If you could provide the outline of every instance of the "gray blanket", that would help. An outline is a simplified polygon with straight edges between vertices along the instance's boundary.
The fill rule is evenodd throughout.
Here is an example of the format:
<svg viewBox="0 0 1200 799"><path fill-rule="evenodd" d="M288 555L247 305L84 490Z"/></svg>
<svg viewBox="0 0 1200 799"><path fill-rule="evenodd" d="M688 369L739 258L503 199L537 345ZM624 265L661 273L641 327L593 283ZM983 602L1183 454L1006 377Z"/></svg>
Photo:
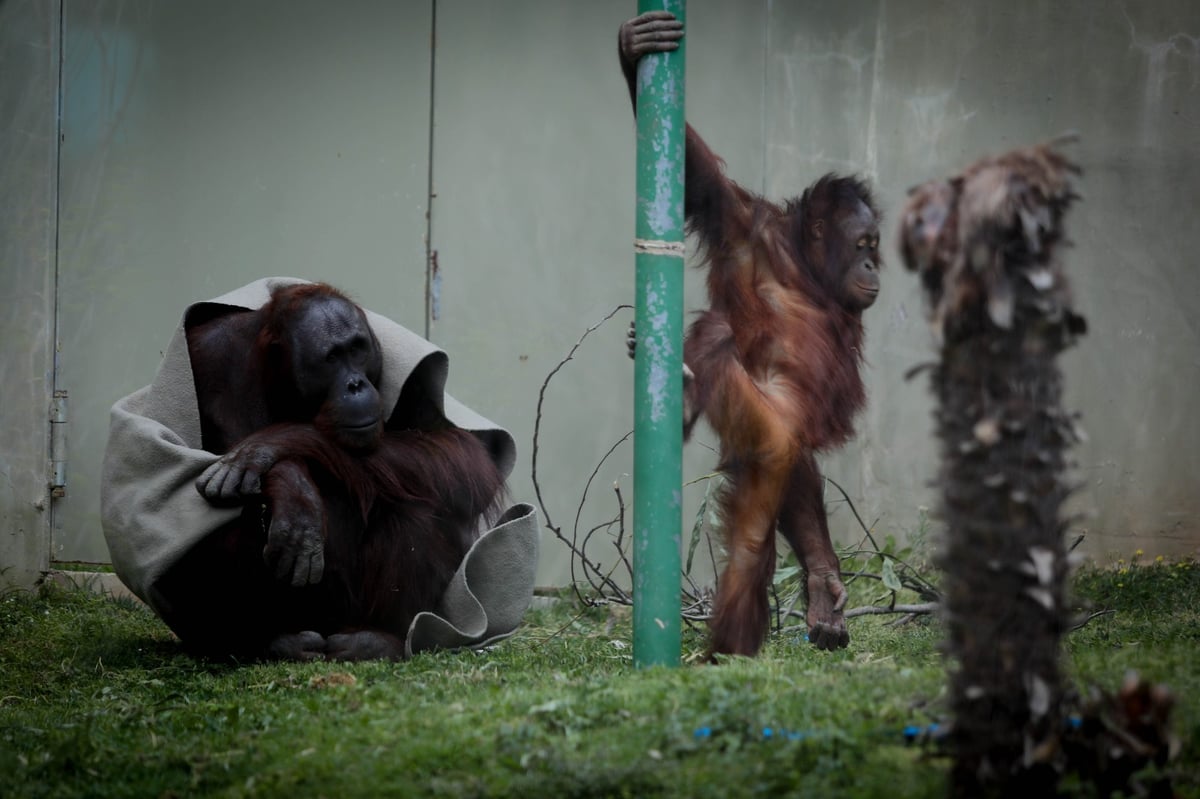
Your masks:
<svg viewBox="0 0 1200 799"><path fill-rule="evenodd" d="M115 403L111 412L110 432L102 470L101 499L103 529L116 573L123 582L160 615L171 612L164 599L154 584L192 545L241 513L239 508L216 508L202 498L193 482L218 457L201 448L200 420L182 319L152 383ZM436 611L419 614L405 638L408 655L431 648L481 647L512 633L530 604L538 553L537 513L530 504L517 504L504 513L496 527L485 532L466 555ZM394 408L403 386L410 380L422 381L424 393L456 425L477 434L505 476L512 471L516 449L511 435L443 392L449 364L446 354L422 337L369 310L367 318L383 349L384 363L380 392L385 408ZM209 302L189 307L183 318L203 305L219 305L237 309L257 309L266 303L274 287L304 282L293 278L265 278Z"/></svg>

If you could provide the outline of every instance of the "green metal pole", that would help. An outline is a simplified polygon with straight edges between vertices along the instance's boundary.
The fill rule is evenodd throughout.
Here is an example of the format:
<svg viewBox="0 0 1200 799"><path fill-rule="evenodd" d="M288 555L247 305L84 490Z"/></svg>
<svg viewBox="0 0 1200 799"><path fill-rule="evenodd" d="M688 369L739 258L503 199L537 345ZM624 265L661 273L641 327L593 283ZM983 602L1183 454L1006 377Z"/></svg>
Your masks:
<svg viewBox="0 0 1200 799"><path fill-rule="evenodd" d="M647 55L639 61L637 76L637 128L636 319L634 476L633 649L635 667L679 664L681 651L680 606L682 503L682 381L685 121L684 110L684 43L674 52ZM684 22L685 0L639 0L639 13L665 9Z"/></svg>

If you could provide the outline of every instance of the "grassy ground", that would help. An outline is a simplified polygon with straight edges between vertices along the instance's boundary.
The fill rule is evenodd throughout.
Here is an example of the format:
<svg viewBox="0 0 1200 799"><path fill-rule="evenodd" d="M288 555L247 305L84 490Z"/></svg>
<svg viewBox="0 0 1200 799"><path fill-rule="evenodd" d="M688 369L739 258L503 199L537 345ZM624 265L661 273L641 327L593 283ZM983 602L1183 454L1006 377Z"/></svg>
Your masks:
<svg viewBox="0 0 1200 799"><path fill-rule="evenodd" d="M938 626L928 619L894 629L882 618L855 619L849 651L818 653L794 637L775 635L761 658L708 667L632 670L628 614L592 610L577 618L569 603L531 613L521 632L492 651L428 654L403 663L275 665L198 663L181 654L167 629L142 607L77 591L49 588L40 594L14 593L0 597L0 795L9 796L538 796L940 796L946 762L902 741L903 727L939 720L944 712ZM1175 724L1186 745L1173 770L1181 796L1200 796L1200 565L1163 563L1082 574L1077 593L1116 613L1098 618L1069 638L1066 661L1073 679L1115 687L1128 667L1170 684L1180 698ZM685 638L685 655L700 652L704 640L698 631Z"/></svg>

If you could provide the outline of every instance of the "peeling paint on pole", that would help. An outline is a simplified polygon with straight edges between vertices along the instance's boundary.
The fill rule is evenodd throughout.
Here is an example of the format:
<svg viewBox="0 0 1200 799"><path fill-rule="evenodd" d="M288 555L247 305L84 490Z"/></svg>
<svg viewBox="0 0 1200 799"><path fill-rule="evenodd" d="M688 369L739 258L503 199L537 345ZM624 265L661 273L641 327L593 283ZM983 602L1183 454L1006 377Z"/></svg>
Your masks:
<svg viewBox="0 0 1200 799"><path fill-rule="evenodd" d="M635 363L635 418L633 527L634 665L678 665L680 658L680 590L682 518L682 380L685 120L684 115L684 43L676 52L646 56L639 63L636 81L638 130L636 260L636 319L638 342ZM684 2L639 2L639 13L665 9L684 19Z"/></svg>
<svg viewBox="0 0 1200 799"><path fill-rule="evenodd" d="M678 148L672 149L672 139L677 137L669 120L664 120L651 146L656 156L653 163L654 174L653 194L645 211L647 224L656 236L665 238L680 225L680 215L677 211L676 204L680 196L677 190L681 185L678 179L682 172L676 165L682 163L682 154Z"/></svg>
<svg viewBox="0 0 1200 799"><path fill-rule="evenodd" d="M645 346L648 373L646 391L650 405L649 412L650 421L657 425L666 423L670 401L671 377L677 374L671 370L677 360L681 365L680 349L672 339L671 310L665 301L667 294L664 275L660 272L650 276L653 281L645 286L645 317L650 321L646 328L646 335L639 334L639 348ZM658 286L652 285L656 279Z"/></svg>

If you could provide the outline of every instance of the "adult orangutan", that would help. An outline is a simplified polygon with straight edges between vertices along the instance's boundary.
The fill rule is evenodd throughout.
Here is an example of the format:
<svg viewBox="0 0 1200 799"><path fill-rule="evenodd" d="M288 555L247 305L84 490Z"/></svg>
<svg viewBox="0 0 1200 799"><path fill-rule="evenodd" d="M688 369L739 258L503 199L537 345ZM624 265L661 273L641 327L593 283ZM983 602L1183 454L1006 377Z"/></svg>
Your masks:
<svg viewBox="0 0 1200 799"><path fill-rule="evenodd" d="M480 439L436 414L385 413L378 389L384 356L363 311L338 291L322 283L275 287L267 304L257 310L207 306L210 319L198 313L185 324L204 449L222 456L201 475L195 486L209 503L240 506L242 513L187 551L156 583L164 618L189 649L204 654L352 660L404 656L404 636L417 612L433 610L484 522L494 520L504 478Z"/></svg>
<svg viewBox="0 0 1200 799"><path fill-rule="evenodd" d="M867 184L855 178L825 175L798 197L777 205L726 178L722 162L689 125L686 131L685 213L690 231L697 235L706 261L709 305L688 328L683 359L692 373L685 382L685 436L702 413L721 440L721 468L728 480L719 499L729 558L720 577L711 625L711 652L753 655L760 649L769 627L768 588L774 571L776 526L793 548L806 572L808 639L821 650L847 647L849 639L842 611L848 597L829 535L816 453L841 445L853 434L852 421L866 400L860 369L864 336L861 314L874 303L880 286L879 213ZM624 23L619 30L619 56L633 100L637 61L644 55L677 49L683 25L669 12L650 12Z"/></svg>

